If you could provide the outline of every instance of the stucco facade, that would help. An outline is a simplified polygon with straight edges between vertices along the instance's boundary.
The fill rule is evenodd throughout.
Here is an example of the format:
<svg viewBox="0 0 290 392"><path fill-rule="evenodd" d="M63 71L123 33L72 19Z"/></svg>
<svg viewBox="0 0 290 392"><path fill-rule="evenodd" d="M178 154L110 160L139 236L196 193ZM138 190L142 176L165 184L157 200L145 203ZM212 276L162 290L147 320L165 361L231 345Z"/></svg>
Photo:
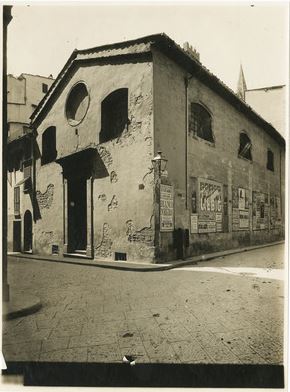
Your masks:
<svg viewBox="0 0 290 392"><path fill-rule="evenodd" d="M168 160L168 173L175 190L175 226L189 230L189 241L184 250L185 257L198 254L268 242L283 238L284 193L285 161L285 150L277 141L218 94L211 87L206 85L194 75L189 75L185 70L156 49L153 53L154 71L154 88L155 148L163 151ZM201 221L203 224L214 223L216 217L206 215L200 211L200 202L198 186L199 181L210 185L216 183L221 186L222 203L219 232L215 227L202 229L191 227ZM190 104L196 102L204 106L211 115L214 142L209 142L192 134L187 128L185 108L190 112ZM265 195L269 200L266 204L267 215L261 229L253 221L253 196L254 192ZM238 189L246 190L249 196L248 207L242 210L248 218L248 227L240 227L237 214L241 214L236 205L233 194ZM241 131L246 131L252 142L252 162L238 156L239 136ZM173 258L176 251L171 233L162 233L161 245L163 258ZM281 199L280 209L276 223L271 222L270 200L272 196ZM267 151L270 147L274 155L274 171L267 170ZM192 193L196 194L196 211L192 207ZM189 79L186 93L185 78ZM211 210L209 214L214 215Z"/></svg>
<svg viewBox="0 0 290 392"><path fill-rule="evenodd" d="M40 254L71 255L96 259L153 262L182 258L207 252L272 241L283 238L283 208L285 143L273 127L257 115L202 65L179 47L165 35L157 35L123 43L74 52L53 85L32 115L32 127L35 133L33 186L30 195L33 202L33 252ZM206 140L194 133L192 107L196 103L206 112L211 124L212 139ZM251 159L244 159L239 152L241 132L251 141ZM151 161L160 150L168 161L165 171ZM48 134L55 146L49 159L44 158ZM269 148L274 158L274 170L267 170L267 152ZM118 132L111 127L114 116L114 126L120 128Z"/></svg>
<svg viewBox="0 0 290 392"><path fill-rule="evenodd" d="M84 154L91 148L95 153L96 167L90 169L86 176L87 188L87 245L88 255L97 258L113 259L116 253L126 253L130 259L152 259L154 255L153 248L153 191L152 186L153 174L150 169L153 156L152 64L146 61L141 63L113 64L90 67L79 67L74 73L45 118L37 128L37 144L41 146L42 133L50 126L56 126L57 140L56 146L58 159L63 159L79 152ZM68 207L63 200L70 178L63 174L63 168L59 162L52 162L42 166L40 158L36 163L36 192L40 213L34 227L34 248L36 252L51 254L52 245L58 245L60 254L71 252L67 247L66 230L63 219L63 210ZM113 91L124 87L128 88L128 125L120 137L103 143L99 143L99 134L101 130L101 101ZM70 90L81 79L87 86L90 99L88 111L83 121L75 127L68 123L64 109L67 96ZM40 203L40 197L50 192L53 200L48 204L48 197L44 197Z"/></svg>

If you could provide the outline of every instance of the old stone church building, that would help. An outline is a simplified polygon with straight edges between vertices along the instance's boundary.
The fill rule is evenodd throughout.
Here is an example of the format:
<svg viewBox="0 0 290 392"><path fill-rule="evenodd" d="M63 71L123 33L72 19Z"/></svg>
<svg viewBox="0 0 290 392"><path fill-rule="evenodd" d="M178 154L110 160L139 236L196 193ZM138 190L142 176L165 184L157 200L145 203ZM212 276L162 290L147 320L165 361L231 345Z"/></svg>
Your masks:
<svg viewBox="0 0 290 392"><path fill-rule="evenodd" d="M274 241L283 238L285 142L278 132L201 64L197 55L189 48L183 49L163 33L130 41L83 50L75 50L30 118L35 140L30 191L19 192L32 216L31 239L33 253L59 256L72 255L97 259L154 262L189 256L218 250Z"/></svg>

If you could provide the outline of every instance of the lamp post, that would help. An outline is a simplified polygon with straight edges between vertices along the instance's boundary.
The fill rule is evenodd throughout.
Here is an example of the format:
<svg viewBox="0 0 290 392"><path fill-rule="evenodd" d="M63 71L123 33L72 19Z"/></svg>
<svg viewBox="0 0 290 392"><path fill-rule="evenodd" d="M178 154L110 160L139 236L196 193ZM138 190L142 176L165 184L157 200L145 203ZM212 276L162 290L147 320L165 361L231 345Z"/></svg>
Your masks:
<svg viewBox="0 0 290 392"><path fill-rule="evenodd" d="M3 144L2 167L3 171L2 184L2 203L3 219L2 230L3 228L2 237L2 295L3 301L8 302L9 300L9 287L7 273L7 155L6 151L7 147L8 132L7 113L7 35L8 25L13 18L11 12L12 6L3 5L3 43L2 41L3 48L3 64L2 73L3 87L2 114Z"/></svg>
<svg viewBox="0 0 290 392"><path fill-rule="evenodd" d="M160 237L160 194L161 182L162 172L164 175L167 163L167 159L162 157L162 152L158 151L156 156L152 159L152 163L154 171L154 211L155 223L154 238L155 256L155 260L158 260L160 255L160 242L161 244Z"/></svg>

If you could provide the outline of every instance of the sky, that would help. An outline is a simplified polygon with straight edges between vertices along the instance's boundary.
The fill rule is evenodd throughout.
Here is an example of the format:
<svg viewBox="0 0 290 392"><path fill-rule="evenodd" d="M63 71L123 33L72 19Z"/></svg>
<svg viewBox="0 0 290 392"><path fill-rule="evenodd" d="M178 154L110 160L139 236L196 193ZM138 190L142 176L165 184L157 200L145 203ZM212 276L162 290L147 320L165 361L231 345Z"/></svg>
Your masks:
<svg viewBox="0 0 290 392"><path fill-rule="evenodd" d="M271 2L265 3L260 2L200 3L193 2L149 3L77 3L71 4L22 3L27 5L14 4L12 11L13 18L8 27L8 72L17 76L23 73L28 73L56 77L74 49L82 49L136 38L156 33L164 32L180 45L187 41L200 53L200 62L236 92L240 66L242 64L248 89L283 84L288 82L288 9L288 3Z"/></svg>

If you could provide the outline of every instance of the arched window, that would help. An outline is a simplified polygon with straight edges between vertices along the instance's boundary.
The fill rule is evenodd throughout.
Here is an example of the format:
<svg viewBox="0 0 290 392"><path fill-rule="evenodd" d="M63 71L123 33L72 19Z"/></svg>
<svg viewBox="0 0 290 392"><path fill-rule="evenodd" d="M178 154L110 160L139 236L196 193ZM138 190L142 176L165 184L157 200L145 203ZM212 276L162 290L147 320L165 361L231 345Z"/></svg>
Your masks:
<svg viewBox="0 0 290 392"><path fill-rule="evenodd" d="M273 152L269 149L268 148L267 155L267 169L273 171L274 171L274 156Z"/></svg>
<svg viewBox="0 0 290 392"><path fill-rule="evenodd" d="M189 125L190 131L192 134L210 142L214 142L213 134L212 129L212 122L210 113L202 106L199 104L195 103L191 103L191 108Z"/></svg>
<svg viewBox="0 0 290 392"><path fill-rule="evenodd" d="M250 139L246 133L240 133L240 142L238 155L248 160L252 161L252 155L251 151L252 147L252 144Z"/></svg>
<svg viewBox="0 0 290 392"><path fill-rule="evenodd" d="M48 128L43 132L42 137L42 153L41 164L43 165L52 162L56 159L57 154L56 147L56 128L53 126Z"/></svg>
<svg viewBox="0 0 290 392"><path fill-rule="evenodd" d="M122 88L112 92L102 101L101 108L101 122L100 143L108 141L117 137L121 134L126 127L128 123L128 88Z"/></svg>

